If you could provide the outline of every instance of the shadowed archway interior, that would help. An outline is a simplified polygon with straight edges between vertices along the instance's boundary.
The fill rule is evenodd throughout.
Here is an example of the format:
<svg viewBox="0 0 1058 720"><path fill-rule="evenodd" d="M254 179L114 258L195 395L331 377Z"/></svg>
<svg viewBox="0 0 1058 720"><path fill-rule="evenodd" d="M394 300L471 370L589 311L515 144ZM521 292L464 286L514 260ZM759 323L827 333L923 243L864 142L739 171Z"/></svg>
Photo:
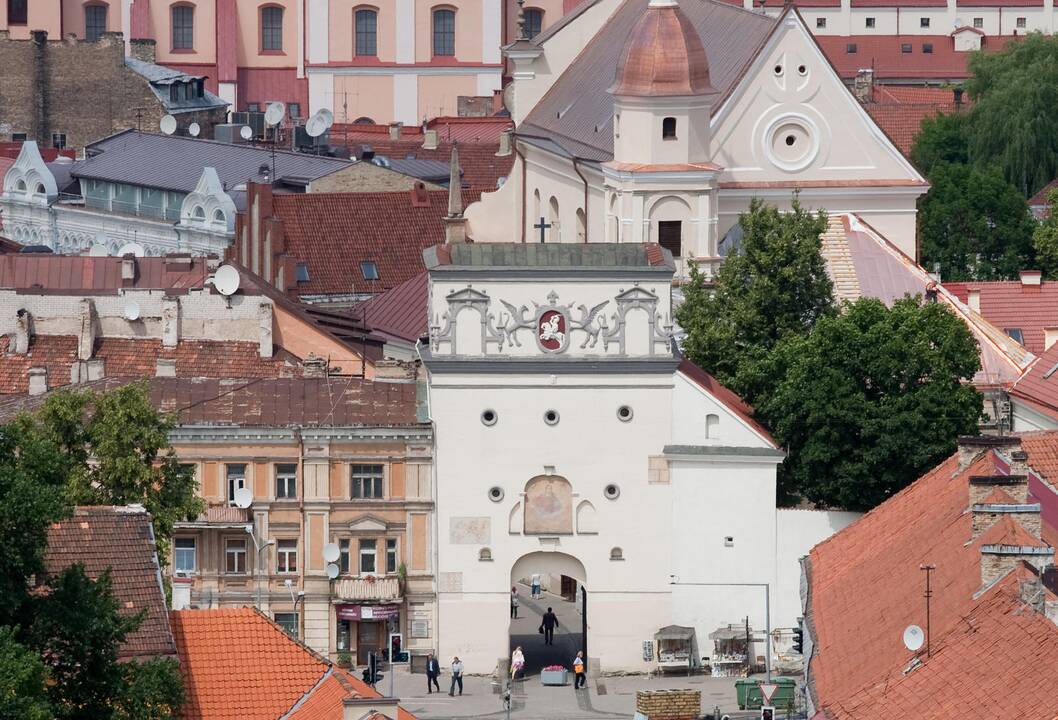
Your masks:
<svg viewBox="0 0 1058 720"><path fill-rule="evenodd" d="M514 563L511 573L511 586L518 590L518 617L511 617L509 652L521 645L526 660L525 675L536 675L542 668L552 665L560 665L571 671L572 661L578 650L584 650L587 658L587 603L586 574L583 564L576 558L565 553L537 551L524 555ZM545 645L544 635L539 632L543 616L550 606L558 619L552 645ZM530 581L534 575L540 575L543 590L538 598L532 598Z"/></svg>

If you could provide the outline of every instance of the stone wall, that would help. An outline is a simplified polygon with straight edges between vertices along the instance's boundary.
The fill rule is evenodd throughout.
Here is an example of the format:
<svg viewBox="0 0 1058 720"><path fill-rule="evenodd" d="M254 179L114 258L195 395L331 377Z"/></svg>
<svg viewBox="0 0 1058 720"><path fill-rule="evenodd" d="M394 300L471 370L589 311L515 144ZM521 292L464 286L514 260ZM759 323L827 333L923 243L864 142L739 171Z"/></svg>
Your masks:
<svg viewBox="0 0 1058 720"><path fill-rule="evenodd" d="M673 689L673 690L637 691L636 696L636 711L651 720L693 720L701 716L701 694L699 690Z"/></svg>

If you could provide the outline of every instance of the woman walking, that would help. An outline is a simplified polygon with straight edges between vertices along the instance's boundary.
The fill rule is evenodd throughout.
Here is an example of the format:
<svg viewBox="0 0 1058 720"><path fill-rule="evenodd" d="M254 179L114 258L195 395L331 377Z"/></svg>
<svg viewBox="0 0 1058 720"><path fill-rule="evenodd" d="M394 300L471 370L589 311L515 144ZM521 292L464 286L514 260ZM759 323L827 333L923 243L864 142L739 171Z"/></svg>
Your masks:
<svg viewBox="0 0 1058 720"><path fill-rule="evenodd" d="M517 646L512 654L511 663L511 675L512 679L520 679L523 675L525 664L525 659L522 648L521 646Z"/></svg>
<svg viewBox="0 0 1058 720"><path fill-rule="evenodd" d="M463 664L457 656L452 659L451 670L452 676L449 696L453 696L456 686L458 685L460 697L463 693Z"/></svg>
<svg viewBox="0 0 1058 720"><path fill-rule="evenodd" d="M574 689L576 690L586 686L586 666L582 651L578 651L576 656L573 660L573 669L575 673L575 678Z"/></svg>
<svg viewBox="0 0 1058 720"><path fill-rule="evenodd" d="M519 605L518 594L518 590L516 586L512 586L511 591L511 619L518 619L518 609Z"/></svg>

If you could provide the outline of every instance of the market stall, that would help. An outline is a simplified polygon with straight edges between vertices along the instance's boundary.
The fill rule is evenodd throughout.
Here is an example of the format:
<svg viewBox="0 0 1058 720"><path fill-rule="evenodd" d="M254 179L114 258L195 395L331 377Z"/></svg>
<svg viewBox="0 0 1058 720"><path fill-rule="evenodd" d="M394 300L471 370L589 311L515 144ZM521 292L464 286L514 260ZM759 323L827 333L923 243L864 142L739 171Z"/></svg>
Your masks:
<svg viewBox="0 0 1058 720"><path fill-rule="evenodd" d="M710 659L711 673L712 677L745 677L749 674L751 640L753 631L747 624L729 624L717 629L709 637L714 643L714 654Z"/></svg>
<svg viewBox="0 0 1058 720"><path fill-rule="evenodd" d="M686 669L689 675L693 669L700 667L695 630L691 627L671 625L661 628L655 635L655 654L659 671L670 669Z"/></svg>

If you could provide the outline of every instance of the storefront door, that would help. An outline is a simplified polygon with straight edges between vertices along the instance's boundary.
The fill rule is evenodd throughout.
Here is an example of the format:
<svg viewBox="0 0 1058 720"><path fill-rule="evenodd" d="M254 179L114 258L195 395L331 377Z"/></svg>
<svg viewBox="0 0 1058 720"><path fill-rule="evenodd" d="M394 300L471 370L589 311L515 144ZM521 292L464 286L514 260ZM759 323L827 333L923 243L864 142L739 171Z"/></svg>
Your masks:
<svg viewBox="0 0 1058 720"><path fill-rule="evenodd" d="M359 664L367 664L370 652L374 652L381 658L380 652L383 646L384 641L382 637L382 630L385 623L370 621L360 621L358 624L358 639L357 656Z"/></svg>

